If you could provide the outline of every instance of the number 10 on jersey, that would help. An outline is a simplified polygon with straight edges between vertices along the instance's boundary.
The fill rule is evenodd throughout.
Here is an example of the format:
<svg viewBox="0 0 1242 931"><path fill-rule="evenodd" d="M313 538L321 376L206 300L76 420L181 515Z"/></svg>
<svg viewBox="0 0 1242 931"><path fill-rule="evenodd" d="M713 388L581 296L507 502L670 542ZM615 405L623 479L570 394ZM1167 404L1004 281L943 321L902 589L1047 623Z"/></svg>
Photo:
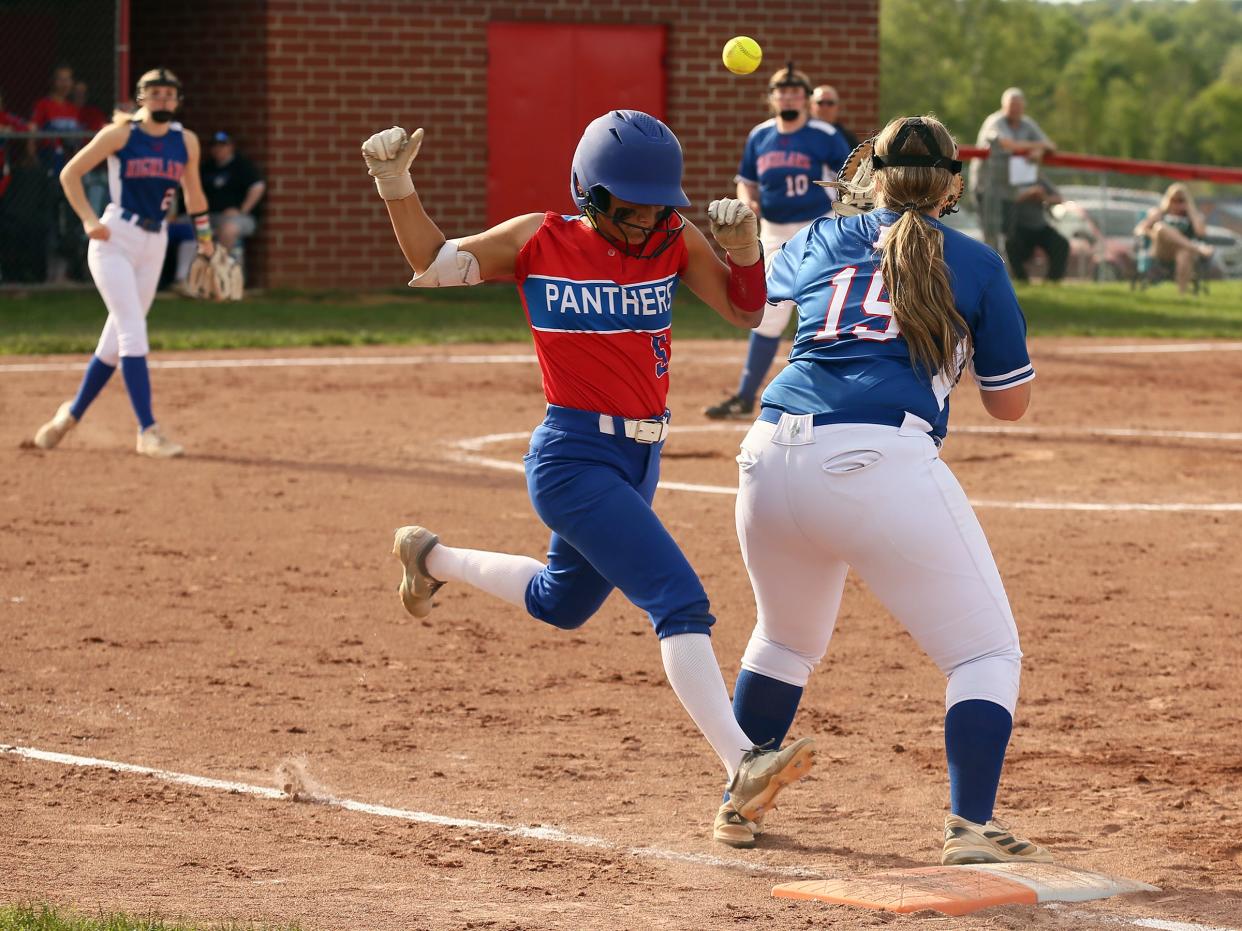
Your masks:
<svg viewBox="0 0 1242 931"><path fill-rule="evenodd" d="M898 337L900 331L878 269L872 274L869 286L861 302L851 301L851 290L858 291L852 287L858 270L857 266L849 266L836 273L830 280L831 287L824 325L814 336L814 340L834 340L846 335L874 341L886 341ZM870 320L866 318L880 318L880 320Z"/></svg>

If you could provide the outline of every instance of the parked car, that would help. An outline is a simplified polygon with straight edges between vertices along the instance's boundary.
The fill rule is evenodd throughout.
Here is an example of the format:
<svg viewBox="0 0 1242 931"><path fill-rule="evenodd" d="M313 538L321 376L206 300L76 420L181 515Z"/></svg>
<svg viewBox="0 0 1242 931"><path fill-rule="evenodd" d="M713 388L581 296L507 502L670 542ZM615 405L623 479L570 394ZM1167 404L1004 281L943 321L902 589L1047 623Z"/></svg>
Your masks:
<svg viewBox="0 0 1242 931"><path fill-rule="evenodd" d="M1136 265L1134 228L1147 211L1147 206L1134 203L1127 205L1111 199L1107 202L1067 200L1050 208L1051 225L1070 242L1070 250L1067 277L1103 281L1123 281L1132 278Z"/></svg>

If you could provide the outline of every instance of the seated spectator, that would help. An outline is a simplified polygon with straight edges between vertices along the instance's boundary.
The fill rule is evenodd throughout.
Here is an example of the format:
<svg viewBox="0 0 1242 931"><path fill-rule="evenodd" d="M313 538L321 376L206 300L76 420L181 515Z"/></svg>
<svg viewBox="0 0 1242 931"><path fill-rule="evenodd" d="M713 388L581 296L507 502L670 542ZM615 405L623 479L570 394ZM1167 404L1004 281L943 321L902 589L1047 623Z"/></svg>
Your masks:
<svg viewBox="0 0 1242 931"><path fill-rule="evenodd" d="M231 252L239 261L243 260L241 242L256 232L256 210L266 190L266 185L255 165L248 159L237 153L234 141L227 132L219 131L212 136L208 156L202 160L200 171L217 243Z"/></svg>
<svg viewBox="0 0 1242 931"><path fill-rule="evenodd" d="M1032 185L1017 190L1010 214L1010 226L1005 235L1005 242L1011 274L1017 281L1029 281L1025 266L1037 247L1043 249L1048 259L1047 281L1056 283L1064 279L1070 249L1069 242L1050 223L1046 208L1063 201L1059 191L1041 175Z"/></svg>
<svg viewBox="0 0 1242 931"><path fill-rule="evenodd" d="M1214 253L1213 247L1195 240L1202 240L1206 234L1206 225L1188 189L1181 183L1174 183L1168 187L1159 205L1151 209L1135 228L1135 235L1149 237L1156 260L1173 263L1179 292L1184 294L1189 290L1197 261L1210 258Z"/></svg>
<svg viewBox="0 0 1242 931"><path fill-rule="evenodd" d="M37 283L46 280L48 256L46 244L54 218L59 186L38 158L32 146L22 145L11 149L7 188L0 200L0 280L7 282Z"/></svg>
<svg viewBox="0 0 1242 931"><path fill-rule="evenodd" d="M88 102L88 85L83 81L78 80L74 85L70 100L78 109L78 119L83 128L94 133L111 122L106 114L102 111Z"/></svg>

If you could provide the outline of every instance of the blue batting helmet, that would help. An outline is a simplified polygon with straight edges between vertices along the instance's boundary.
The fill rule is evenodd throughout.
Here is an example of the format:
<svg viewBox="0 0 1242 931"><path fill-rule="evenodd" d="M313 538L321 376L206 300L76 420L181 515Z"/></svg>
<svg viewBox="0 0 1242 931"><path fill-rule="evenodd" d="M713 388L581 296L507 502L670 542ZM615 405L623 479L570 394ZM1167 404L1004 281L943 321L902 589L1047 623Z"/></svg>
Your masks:
<svg viewBox="0 0 1242 931"><path fill-rule="evenodd" d="M682 189L683 158L681 146L672 131L660 120L644 112L633 110L614 110L590 122L582 135L572 160L571 195L580 209L586 210L588 204L608 210L608 203L600 201L594 190L601 188L612 196L637 204L682 207L690 206L690 201Z"/></svg>

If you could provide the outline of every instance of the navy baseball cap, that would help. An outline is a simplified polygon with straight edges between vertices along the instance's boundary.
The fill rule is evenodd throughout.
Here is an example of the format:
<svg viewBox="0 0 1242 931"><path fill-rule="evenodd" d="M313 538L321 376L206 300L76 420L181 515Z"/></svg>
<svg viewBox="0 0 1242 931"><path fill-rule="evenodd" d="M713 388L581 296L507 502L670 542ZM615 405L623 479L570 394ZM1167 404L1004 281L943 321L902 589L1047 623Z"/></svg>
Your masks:
<svg viewBox="0 0 1242 931"><path fill-rule="evenodd" d="M230 135L222 130L213 134L212 141L214 143L220 143L231 144L233 141Z"/></svg>

